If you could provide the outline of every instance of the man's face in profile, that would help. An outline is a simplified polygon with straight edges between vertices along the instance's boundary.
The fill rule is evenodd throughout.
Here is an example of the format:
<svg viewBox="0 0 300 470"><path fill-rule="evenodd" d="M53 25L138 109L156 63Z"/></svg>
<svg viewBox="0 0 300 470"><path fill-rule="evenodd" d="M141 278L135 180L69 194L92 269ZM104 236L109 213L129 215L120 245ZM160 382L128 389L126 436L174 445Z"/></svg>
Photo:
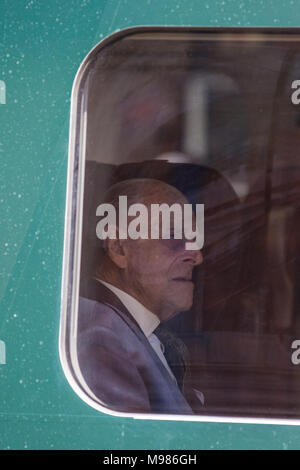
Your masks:
<svg viewBox="0 0 300 470"><path fill-rule="evenodd" d="M200 250L186 250L184 235L181 239L174 239L174 221L171 220L170 231L171 239L149 239L128 240L124 247L127 259L127 267L124 273L127 278L126 284L130 286L131 293L146 307L158 315L161 321L165 321L181 311L185 311L192 307L194 286L192 279L192 273L195 266L201 263L203 259ZM170 194L162 190L161 194L157 193L145 202L150 209L150 204L165 203L170 205L177 203L183 206L187 201L176 189Z"/></svg>

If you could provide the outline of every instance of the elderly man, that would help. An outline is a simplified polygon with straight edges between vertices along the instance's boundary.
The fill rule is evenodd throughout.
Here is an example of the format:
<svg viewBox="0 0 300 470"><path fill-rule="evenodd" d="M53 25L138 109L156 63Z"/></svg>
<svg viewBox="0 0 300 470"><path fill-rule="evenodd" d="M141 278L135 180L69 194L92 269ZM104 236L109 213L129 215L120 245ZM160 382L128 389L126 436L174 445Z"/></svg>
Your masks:
<svg viewBox="0 0 300 470"><path fill-rule="evenodd" d="M187 414L192 412L181 391L177 380L167 361L165 347L158 338L159 325L179 313L192 308L194 285L192 279L193 268L202 262L202 255L199 249L188 250L184 234L180 239L174 236L176 220L171 221L169 238L143 238L133 239L120 234L119 226L115 227L117 236L107 236L103 243L105 255L92 280L89 298L80 298L79 307L77 345L78 359L81 372L88 387L104 406L115 411L134 413L166 413ZM139 203L150 209L153 204L176 204L183 208L187 201L177 189L158 180L144 179L132 179L117 184L110 188L104 201L115 207L118 214L118 199L120 195L127 197L128 205Z"/></svg>

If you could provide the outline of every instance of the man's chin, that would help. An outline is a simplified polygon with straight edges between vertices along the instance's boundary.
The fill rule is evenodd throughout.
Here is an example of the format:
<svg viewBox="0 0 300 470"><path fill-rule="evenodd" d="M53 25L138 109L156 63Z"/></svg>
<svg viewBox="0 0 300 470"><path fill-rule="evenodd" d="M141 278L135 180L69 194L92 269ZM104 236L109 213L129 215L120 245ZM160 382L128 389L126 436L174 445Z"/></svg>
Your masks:
<svg viewBox="0 0 300 470"><path fill-rule="evenodd" d="M191 309L193 303L192 298L186 299L186 301L182 301L185 299L181 298L179 303L179 301L175 305L173 302L172 307L168 308L164 315L164 317L162 321L167 321L179 314L187 311Z"/></svg>
<svg viewBox="0 0 300 470"><path fill-rule="evenodd" d="M185 312L190 310L192 306L192 302L189 302L183 305L182 306L180 310L180 312Z"/></svg>

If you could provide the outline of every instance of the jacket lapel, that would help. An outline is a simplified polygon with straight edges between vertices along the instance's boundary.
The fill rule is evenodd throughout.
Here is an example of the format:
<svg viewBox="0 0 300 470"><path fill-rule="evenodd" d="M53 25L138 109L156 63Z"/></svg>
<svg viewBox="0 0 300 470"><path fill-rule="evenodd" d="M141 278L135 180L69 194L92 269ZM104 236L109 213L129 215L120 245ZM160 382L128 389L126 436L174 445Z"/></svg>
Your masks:
<svg viewBox="0 0 300 470"><path fill-rule="evenodd" d="M127 324L133 331L145 347L164 377L172 388L176 387L181 396L180 391L163 364L155 352L144 334L138 324L124 305L114 293L100 282L95 279L92 279L89 285L88 293L87 291L84 295L90 299L106 305L113 309Z"/></svg>

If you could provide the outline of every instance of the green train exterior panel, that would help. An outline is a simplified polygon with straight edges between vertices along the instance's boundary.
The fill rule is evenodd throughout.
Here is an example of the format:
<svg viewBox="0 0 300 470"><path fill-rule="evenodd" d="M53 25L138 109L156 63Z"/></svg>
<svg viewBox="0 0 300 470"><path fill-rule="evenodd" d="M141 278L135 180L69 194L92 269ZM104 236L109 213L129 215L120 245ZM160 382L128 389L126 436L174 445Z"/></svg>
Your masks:
<svg viewBox="0 0 300 470"><path fill-rule="evenodd" d="M4 0L1 5L0 74L1 93L0 104L1 207L0 348L0 449L272 449L296 449L300 447L300 430L298 426L135 420L128 418L110 417L91 408L76 395L67 382L59 359L58 346L66 184L69 132L70 94L76 71L87 53L101 40L117 30L133 26L154 25L233 27L269 26L274 27L300 27L300 1L225 1L201 2L194 0L165 1L149 0L75 1L69 4L55 0L47 4L41 1L20 2Z"/></svg>

